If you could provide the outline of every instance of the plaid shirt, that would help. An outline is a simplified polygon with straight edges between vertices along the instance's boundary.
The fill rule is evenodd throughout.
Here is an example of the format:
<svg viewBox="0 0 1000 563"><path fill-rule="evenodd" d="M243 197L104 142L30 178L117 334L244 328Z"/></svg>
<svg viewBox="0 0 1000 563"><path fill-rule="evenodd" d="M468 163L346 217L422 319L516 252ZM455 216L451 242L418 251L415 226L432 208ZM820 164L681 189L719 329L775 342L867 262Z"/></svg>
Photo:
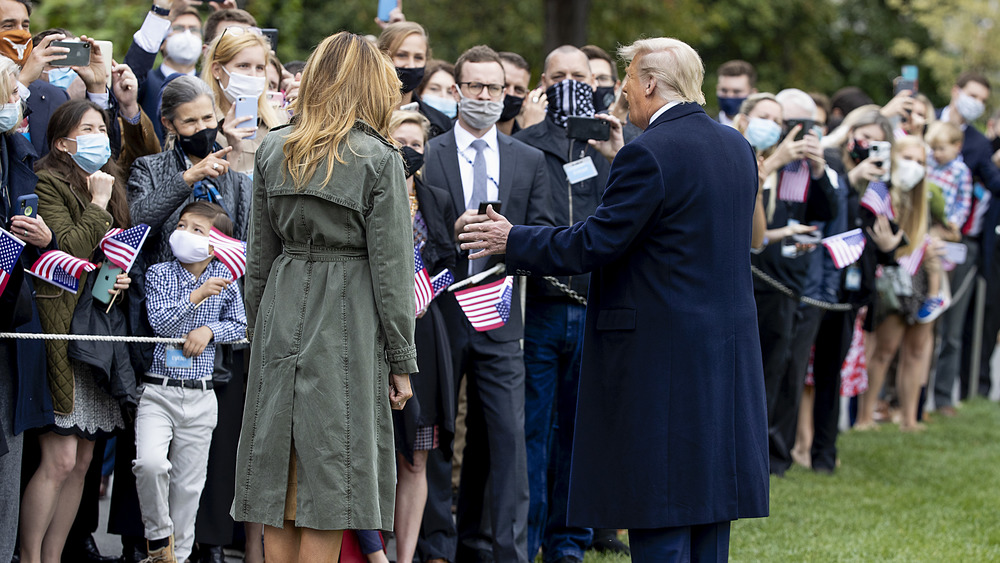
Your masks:
<svg viewBox="0 0 1000 563"><path fill-rule="evenodd" d="M945 200L945 215L951 225L960 228L965 224L972 207L972 191L973 187L971 173L969 169L960 156L947 164L939 165L934 161L932 157L928 157L927 180L941 187L943 196Z"/></svg>
<svg viewBox="0 0 1000 563"><path fill-rule="evenodd" d="M230 284L218 295L209 297L197 307L190 299L191 293L212 277L231 278L229 270L217 260L213 260L197 280L176 260L152 265L145 274L149 322L158 337L184 338L190 331L203 326L209 327L213 333L213 340L217 342L228 342L238 340L245 336L247 323L243 301L237 283ZM192 359L192 368L168 368L165 364L166 344L156 344L150 374L178 379L202 379L213 375L215 363L215 344L208 345L202 354Z"/></svg>

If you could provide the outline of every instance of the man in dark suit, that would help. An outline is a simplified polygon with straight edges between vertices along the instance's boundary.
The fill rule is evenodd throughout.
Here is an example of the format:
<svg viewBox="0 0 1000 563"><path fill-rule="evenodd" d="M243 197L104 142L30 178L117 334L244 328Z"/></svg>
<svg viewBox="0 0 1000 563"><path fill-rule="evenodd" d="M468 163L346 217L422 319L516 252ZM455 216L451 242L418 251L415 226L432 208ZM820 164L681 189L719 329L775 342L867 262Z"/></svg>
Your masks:
<svg viewBox="0 0 1000 563"><path fill-rule="evenodd" d="M482 255L506 252L507 270L525 275L592 272L570 480L568 520L571 525L629 529L633 561L653 562L727 559L730 521L744 517L762 517L768 514L768 461L766 405L749 259L752 217L758 181L753 151L736 130L717 124L701 110L704 67L695 50L677 39L643 39L619 51L630 62L624 87L630 106L630 120L646 131L617 152L601 205L590 218L571 227L548 228L512 225L499 214L488 212L494 222L469 225L461 237L463 250L483 249ZM620 147L622 130L616 121L613 138Z"/></svg>
<svg viewBox="0 0 1000 563"><path fill-rule="evenodd" d="M959 374L961 381L960 395L964 399L970 387L968 378L972 377L972 392L987 396L990 388L990 361L1000 327L1000 239L996 231L1000 223L1000 172L991 159L993 152L991 143L973 124L983 113L991 92L991 87L987 77L975 72L965 72L959 76L951 92L950 104L941 111L940 118L959 126L964 133L961 155L972 174L974 182L983 186L991 195L986 212L979 224L971 219L963 229L963 242L968 246L968 260L973 262L980 253L980 273L988 282L979 374L971 374L971 346L972 336L971 315L965 315L970 299L952 305L942 316L943 332L944 336L935 385L937 395L951 395L955 374ZM965 334L960 343L957 335L963 330ZM974 210L973 215L980 215Z"/></svg>
<svg viewBox="0 0 1000 563"><path fill-rule="evenodd" d="M588 528L565 526L565 512L568 489L570 453L575 421L586 304L581 299L587 295L589 276L585 275L559 278L569 292L539 277L528 278L524 346L526 379L525 426L530 494L528 540L529 553L535 553L541 545L545 563L580 563L594 533ZM592 102L594 81L587 54L573 46L561 46L547 55L541 83L547 92L548 108L544 121L515 133L515 138L542 151L545 155L551 201L550 208L558 225L571 225L590 216L597 207L607 181L610 163L583 139L568 139L566 123L569 116L592 117L595 109ZM571 183L563 166L570 162L593 164L592 176L576 178Z"/></svg>
<svg viewBox="0 0 1000 563"><path fill-rule="evenodd" d="M524 364L519 341L523 336L519 288L515 283L509 321L502 327L484 332L475 332L450 293L441 303L452 340L457 382L466 374L468 403L467 430L457 515L459 541L457 560L483 558L491 550L496 562L530 561L526 548L528 493L524 431ZM458 220L454 226L456 238L465 225L489 220L477 212L481 202L501 200L504 210L516 224L552 225L543 153L498 132L495 125L503 109L504 68L497 54L487 46L476 46L468 50L456 61L454 95L460 104L456 128L429 141L424 175L428 184L449 190ZM462 254L456 264L455 276L458 281L493 267L503 257L472 263ZM492 528L492 541L481 533L485 499ZM429 506L427 511L441 514L448 506ZM434 556L455 561L452 553L441 553ZM450 518L436 518L448 527ZM488 478L492 484L484 500Z"/></svg>

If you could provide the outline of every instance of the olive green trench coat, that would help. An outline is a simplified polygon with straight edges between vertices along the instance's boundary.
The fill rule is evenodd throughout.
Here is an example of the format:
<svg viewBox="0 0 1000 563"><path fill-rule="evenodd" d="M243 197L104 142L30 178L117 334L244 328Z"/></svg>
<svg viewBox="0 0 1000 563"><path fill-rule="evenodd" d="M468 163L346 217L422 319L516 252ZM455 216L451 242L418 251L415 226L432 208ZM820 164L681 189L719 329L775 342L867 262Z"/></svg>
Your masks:
<svg viewBox="0 0 1000 563"><path fill-rule="evenodd" d="M395 459L389 397L390 374L417 372L413 335L415 310L412 230L402 161L395 148L364 123L358 122L349 134L343 163L334 163L332 179L325 184L326 167L321 165L307 186L296 190L284 166L283 143L293 126L277 128L267 135L256 155L245 292L251 355L248 388L238 453L236 490L232 514L234 519L282 527L292 442L297 463L296 526L317 529L392 529L395 487Z"/></svg>

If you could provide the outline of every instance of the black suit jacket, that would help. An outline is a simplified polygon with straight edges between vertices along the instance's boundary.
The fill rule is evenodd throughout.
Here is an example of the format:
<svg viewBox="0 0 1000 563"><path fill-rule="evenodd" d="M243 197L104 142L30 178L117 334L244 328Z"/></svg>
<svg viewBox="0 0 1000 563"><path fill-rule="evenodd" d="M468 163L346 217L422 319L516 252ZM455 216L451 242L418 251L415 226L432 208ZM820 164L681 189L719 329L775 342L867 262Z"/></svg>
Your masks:
<svg viewBox="0 0 1000 563"><path fill-rule="evenodd" d="M553 226L554 222L549 207L549 193L544 156L542 152L508 136L498 133L500 168L498 192L503 214L514 225L536 225ZM425 160L424 177L427 183L447 190L451 197L452 211L456 217L465 212L465 199L459 165L456 139L453 132L446 132L428 142ZM515 279L510 318L505 326L486 332L494 341L503 342L517 340L523 337L523 321L521 317L520 292ZM451 293L442 297L442 307L448 316L462 316L460 321L468 324ZM457 281L468 278L468 253L462 252L457 258L454 272ZM486 269L504 260L504 256L491 256ZM494 277L483 281L487 283L499 277Z"/></svg>
<svg viewBox="0 0 1000 563"><path fill-rule="evenodd" d="M983 247L982 253L983 271L989 271L990 264L993 259L993 249L996 243L996 228L1000 223L1000 171L993 163L991 159L993 153L992 146L982 133L970 124L965 129L963 144L961 153L965 163L969 168L975 181L980 181L991 193L992 197L986 214L983 219L982 235Z"/></svg>
<svg viewBox="0 0 1000 563"><path fill-rule="evenodd" d="M65 90L50 84L46 81L40 79L33 82L29 85L30 95L27 100L30 141L39 158L45 156L49 151L49 145L46 132L49 121L55 110L63 103L70 99Z"/></svg>

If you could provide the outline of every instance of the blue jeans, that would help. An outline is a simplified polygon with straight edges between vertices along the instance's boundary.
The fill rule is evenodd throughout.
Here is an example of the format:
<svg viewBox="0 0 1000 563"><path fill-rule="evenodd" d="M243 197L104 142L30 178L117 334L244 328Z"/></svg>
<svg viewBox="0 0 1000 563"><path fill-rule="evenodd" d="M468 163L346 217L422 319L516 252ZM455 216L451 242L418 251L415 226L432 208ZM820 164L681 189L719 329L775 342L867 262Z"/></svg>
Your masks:
<svg viewBox="0 0 1000 563"><path fill-rule="evenodd" d="M575 420L586 308L578 304L529 301L525 317L524 361L526 374L525 397L525 427L530 498L528 525L528 555L533 558L541 545L544 552L543 560L547 562L568 556L583 559L584 552L592 540L592 529L566 526L570 463Z"/></svg>

